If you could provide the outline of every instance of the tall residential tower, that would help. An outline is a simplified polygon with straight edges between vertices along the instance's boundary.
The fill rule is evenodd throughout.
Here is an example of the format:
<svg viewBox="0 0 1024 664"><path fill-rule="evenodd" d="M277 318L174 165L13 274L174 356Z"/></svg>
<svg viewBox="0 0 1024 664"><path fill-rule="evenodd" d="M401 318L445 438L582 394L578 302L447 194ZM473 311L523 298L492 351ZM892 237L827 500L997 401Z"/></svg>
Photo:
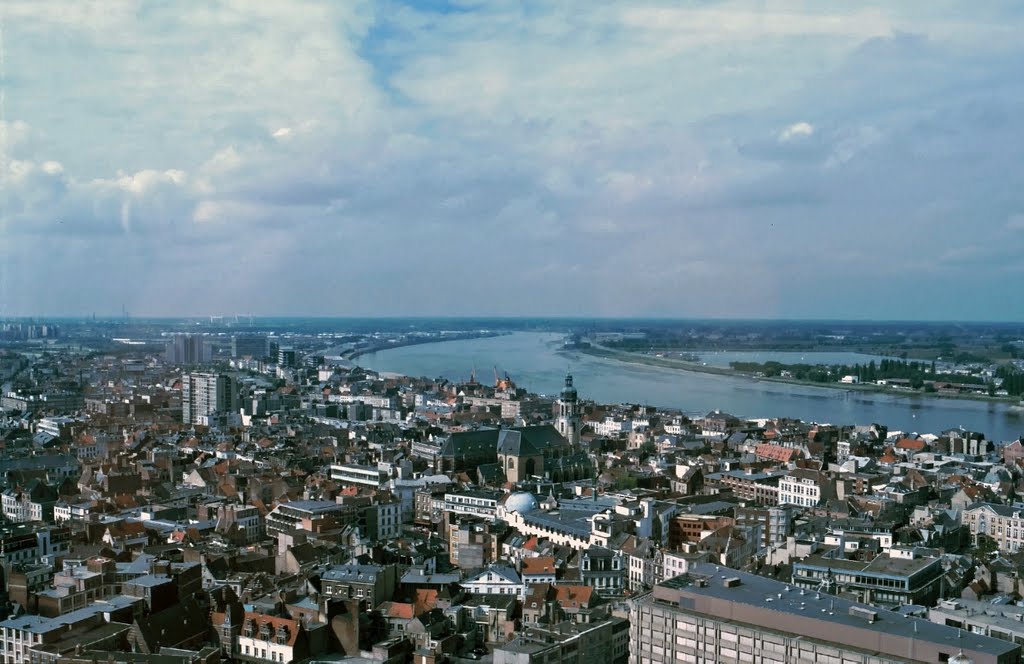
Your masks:
<svg viewBox="0 0 1024 664"><path fill-rule="evenodd" d="M209 373L189 373L184 376L183 381L182 408L182 421L186 424L195 424L202 417L217 413L222 413L232 411L236 408L237 399L235 382L229 375Z"/></svg>

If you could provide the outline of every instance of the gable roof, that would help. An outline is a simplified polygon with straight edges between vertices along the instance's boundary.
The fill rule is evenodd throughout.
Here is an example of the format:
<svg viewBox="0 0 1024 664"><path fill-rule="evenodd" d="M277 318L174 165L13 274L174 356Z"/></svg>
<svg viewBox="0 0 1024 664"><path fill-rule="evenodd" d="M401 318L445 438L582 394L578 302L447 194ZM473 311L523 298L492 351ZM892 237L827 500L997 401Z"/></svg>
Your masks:
<svg viewBox="0 0 1024 664"><path fill-rule="evenodd" d="M401 602L389 601L385 601L380 604L378 608L385 617L390 618L412 620L415 616L414 604Z"/></svg>
<svg viewBox="0 0 1024 664"><path fill-rule="evenodd" d="M279 630L283 629L288 634L288 639L285 645L294 646L297 640L300 630L300 626L298 621L288 618L277 617L255 612L246 612L244 617L243 628L243 635L245 627L250 621L255 634L259 633L261 626L265 625L269 626L270 633L272 637L276 636Z"/></svg>
<svg viewBox="0 0 1024 664"><path fill-rule="evenodd" d="M204 610L196 601L189 598L164 610L136 620L139 635L145 641L151 652L158 652L160 648L177 646L205 634L209 626L208 619Z"/></svg>
<svg viewBox="0 0 1024 664"><path fill-rule="evenodd" d="M568 442L552 424L541 425L504 429L500 431L497 443L497 453L513 456L529 456L543 454L546 450L565 448L569 446Z"/></svg>
<svg viewBox="0 0 1024 664"><path fill-rule="evenodd" d="M768 443L760 443L755 448L755 454L758 458L782 462L790 462L799 454L798 450Z"/></svg>
<svg viewBox="0 0 1024 664"><path fill-rule="evenodd" d="M522 575L533 574L551 574L555 573L555 561L554 557L548 556L532 557L524 558L522 562Z"/></svg>
<svg viewBox="0 0 1024 664"><path fill-rule="evenodd" d="M145 527L142 522L134 521L120 521L109 524L106 531L110 534L111 538L124 538L141 536L145 534Z"/></svg>
<svg viewBox="0 0 1024 664"><path fill-rule="evenodd" d="M496 449L499 435L499 429L479 429L471 431L454 432L450 434L441 447L440 454L447 457L490 453Z"/></svg>
<svg viewBox="0 0 1024 664"><path fill-rule="evenodd" d="M438 590L434 589L425 589L421 588L416 590L414 604L413 603L415 615L419 615L435 608L437 603L438 595Z"/></svg>
<svg viewBox="0 0 1024 664"><path fill-rule="evenodd" d="M464 584L480 582L484 582L488 574L493 573L507 583L520 584L521 580L518 573L512 568L504 565L492 565L467 578Z"/></svg>
<svg viewBox="0 0 1024 664"><path fill-rule="evenodd" d="M555 585L555 600L565 609L578 608L582 607L585 608L589 606L593 597L594 588L586 585Z"/></svg>

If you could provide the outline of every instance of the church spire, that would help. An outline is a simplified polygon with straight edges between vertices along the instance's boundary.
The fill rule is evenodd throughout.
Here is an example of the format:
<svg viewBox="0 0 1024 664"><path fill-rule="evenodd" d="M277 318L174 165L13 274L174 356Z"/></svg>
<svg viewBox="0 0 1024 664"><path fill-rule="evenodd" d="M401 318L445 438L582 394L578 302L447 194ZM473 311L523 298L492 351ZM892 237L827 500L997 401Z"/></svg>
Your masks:
<svg viewBox="0 0 1024 664"><path fill-rule="evenodd" d="M571 445L576 445L580 442L581 415L577 391L573 384L573 376L568 372L565 378L565 386L562 390L558 402L558 415L556 426L560 434L568 440Z"/></svg>

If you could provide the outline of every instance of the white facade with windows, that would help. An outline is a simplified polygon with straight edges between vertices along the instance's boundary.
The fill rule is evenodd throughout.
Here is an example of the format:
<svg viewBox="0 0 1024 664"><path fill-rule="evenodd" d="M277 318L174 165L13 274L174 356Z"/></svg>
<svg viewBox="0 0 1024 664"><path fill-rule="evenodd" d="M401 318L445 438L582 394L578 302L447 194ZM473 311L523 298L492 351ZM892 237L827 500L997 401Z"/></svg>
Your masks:
<svg viewBox="0 0 1024 664"><path fill-rule="evenodd" d="M466 491L457 493L446 493L444 497L444 507L445 511L461 514L470 514L490 518L495 517L499 494L493 493L487 493L479 491Z"/></svg>
<svg viewBox="0 0 1024 664"><path fill-rule="evenodd" d="M391 479L389 473L374 466L364 466L352 464L331 464L330 469L331 479L347 486L365 487L376 490L383 489Z"/></svg>
<svg viewBox="0 0 1024 664"><path fill-rule="evenodd" d="M495 565L470 578L466 579L461 585L464 590L473 594L505 594L518 596L521 600L525 599L526 586L517 572L510 567Z"/></svg>
<svg viewBox="0 0 1024 664"><path fill-rule="evenodd" d="M804 507L814 507L819 505L822 495L821 487L815 480L808 478L800 478L793 475L787 475L780 480L779 487L779 505L785 505L789 504Z"/></svg>
<svg viewBox="0 0 1024 664"><path fill-rule="evenodd" d="M1024 548L1024 508L986 503L979 503L964 510L961 515L961 523L969 528L973 541L976 545L980 536L987 536L995 542L1002 553L1016 553Z"/></svg>
<svg viewBox="0 0 1024 664"><path fill-rule="evenodd" d="M241 633L238 638L238 652L246 657L272 662L290 662L295 660L295 645L300 627L298 621L256 613L246 612Z"/></svg>

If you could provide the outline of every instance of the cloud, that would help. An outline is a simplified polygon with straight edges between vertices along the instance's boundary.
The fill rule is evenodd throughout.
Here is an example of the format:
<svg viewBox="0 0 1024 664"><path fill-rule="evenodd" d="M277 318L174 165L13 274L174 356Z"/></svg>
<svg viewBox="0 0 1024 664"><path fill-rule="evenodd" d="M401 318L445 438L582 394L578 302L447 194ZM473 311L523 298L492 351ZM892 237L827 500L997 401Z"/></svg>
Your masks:
<svg viewBox="0 0 1024 664"><path fill-rule="evenodd" d="M797 122L785 128L779 135L779 142L787 142L796 139L798 140L813 135L815 130L813 126L806 122Z"/></svg>
<svg viewBox="0 0 1024 664"><path fill-rule="evenodd" d="M981 275L1018 263L1024 176L1016 165L1024 142L1018 13L997 6L969 12L950 6L922 10L880 2L822 8L786 1L761 10L730 1L691 7L665 2L560 5L512 2L462 3L443 11L421 3L186 3L170 6L111 3L105 13L78 7L60 15L26 0L9 0L7 122L0 129L6 197L0 253L13 280L2 310L23 313L80 312L124 302L139 314L215 313L226 310L300 314L542 314L931 316L940 308L928 303L955 278L990 293L941 315L1024 316L1005 286L987 284ZM68 294L66 283L82 284L97 295ZM57 260L32 262L24 257L43 251ZM426 288L459 297L426 297Z"/></svg>

